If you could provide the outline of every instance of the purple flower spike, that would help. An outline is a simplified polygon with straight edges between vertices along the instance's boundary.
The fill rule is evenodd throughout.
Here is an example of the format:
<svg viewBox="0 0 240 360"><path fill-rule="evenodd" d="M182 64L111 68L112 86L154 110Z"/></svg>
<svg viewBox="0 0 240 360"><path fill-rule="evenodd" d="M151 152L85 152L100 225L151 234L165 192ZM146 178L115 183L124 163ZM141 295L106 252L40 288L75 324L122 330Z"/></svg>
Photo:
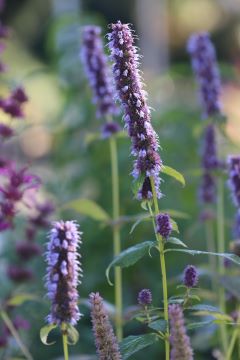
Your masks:
<svg viewBox="0 0 240 360"><path fill-rule="evenodd" d="M103 125L102 130L102 137L105 139L110 137L114 134L115 134L121 130L121 129L120 125L116 122L110 121L112 122L107 122Z"/></svg>
<svg viewBox="0 0 240 360"><path fill-rule="evenodd" d="M94 95L93 100L97 105L97 116L99 117L107 115L113 115L117 113L117 108L114 101L114 92L112 84L112 80L110 76L110 72L108 68L107 59L104 53L103 48L103 43L101 37L101 28L97 26L91 26L89 25L82 28L82 47L81 56L82 60L89 83L92 89Z"/></svg>
<svg viewBox="0 0 240 360"><path fill-rule="evenodd" d="M214 203L216 200L216 182L214 177L211 173L207 172L205 173L204 173L202 177L202 181L200 185L199 192L199 197L201 202L204 203Z"/></svg>
<svg viewBox="0 0 240 360"><path fill-rule="evenodd" d="M232 194L232 198L235 205L239 208L240 206L240 156L229 156L228 160L229 172L229 177L228 184Z"/></svg>
<svg viewBox="0 0 240 360"><path fill-rule="evenodd" d="M122 359L116 337L115 336L106 311L103 304L103 300L99 294L99 293L90 293L91 315L94 335L95 339L95 343L99 360L120 360Z"/></svg>
<svg viewBox="0 0 240 360"><path fill-rule="evenodd" d="M203 118L205 118L220 114L222 106L220 100L221 85L219 71L217 64L216 58L216 54L214 46L211 41L208 33L194 33L189 39L187 45L187 50L191 57L192 67L195 74L196 78L199 88L202 106L203 108Z"/></svg>
<svg viewBox="0 0 240 360"><path fill-rule="evenodd" d="M236 239L240 239L240 209L239 209L236 214L235 219L233 230L233 234Z"/></svg>
<svg viewBox="0 0 240 360"><path fill-rule="evenodd" d="M186 333L186 329L185 329L183 312L181 306L177 304L169 305L169 309L170 331L170 342L172 347L171 352L171 360L193 360L193 351L190 344L190 340Z"/></svg>
<svg viewBox="0 0 240 360"><path fill-rule="evenodd" d="M196 267L192 265L189 265L185 268L184 273L184 277L183 282L186 287L191 288L196 286L198 282L198 273Z"/></svg>
<svg viewBox="0 0 240 360"><path fill-rule="evenodd" d="M139 292L138 297L138 303L141 305L146 306L151 304L152 302L152 295L150 290L148 289L143 289Z"/></svg>
<svg viewBox="0 0 240 360"><path fill-rule="evenodd" d="M156 216L157 232L163 237L167 239L170 235L172 231L172 227L171 220L169 214L160 214Z"/></svg>
<svg viewBox="0 0 240 360"><path fill-rule="evenodd" d="M210 124L205 128L204 133L203 139L202 154L202 165L203 169L208 170L206 171L215 170L219 165L219 161L217 155L217 150L215 134L215 128L213 124Z"/></svg>
<svg viewBox="0 0 240 360"><path fill-rule="evenodd" d="M14 133L13 129L5 124L1 123L0 126L0 136L5 139L7 139L13 136L14 134Z"/></svg>
<svg viewBox="0 0 240 360"><path fill-rule="evenodd" d="M47 317L48 324L54 323L60 325L63 323L69 323L75 326L81 315L77 306L78 298L77 286L79 282L79 275L81 276L80 262L78 260L77 248L81 242L80 237L81 234L78 230L77 224L73 221L60 221L58 222L54 222L49 237L49 242L47 246L46 258L48 266L47 269L46 282L47 294L52 303L51 308L51 312Z"/></svg>
<svg viewBox="0 0 240 360"><path fill-rule="evenodd" d="M115 24L110 25L111 31L108 35L109 41L109 48L111 52L111 57L113 61L113 72L119 99L123 108L125 125L132 142L132 155L136 157L132 174L135 179L141 177L145 178L144 182L138 193L137 197L139 200L152 198L152 191L149 179L150 176L154 178L157 196L162 196L159 190L160 180L159 174L162 164L158 151L159 146L157 136L151 124L150 110L146 102L146 93L143 89L142 81L139 70L139 56L134 45L134 38L131 30L128 24L123 24L119 21Z"/></svg>

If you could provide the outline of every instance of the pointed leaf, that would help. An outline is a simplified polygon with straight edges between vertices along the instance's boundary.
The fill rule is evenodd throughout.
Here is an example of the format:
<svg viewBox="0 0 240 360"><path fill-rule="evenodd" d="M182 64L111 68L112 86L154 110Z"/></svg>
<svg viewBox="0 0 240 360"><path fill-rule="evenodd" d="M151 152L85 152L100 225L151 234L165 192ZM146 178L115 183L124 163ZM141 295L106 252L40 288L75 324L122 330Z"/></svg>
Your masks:
<svg viewBox="0 0 240 360"><path fill-rule="evenodd" d="M163 166L162 167L161 172L174 178L178 181L184 186L185 186L185 180L183 175L179 172L171 167L165 165Z"/></svg>
<svg viewBox="0 0 240 360"><path fill-rule="evenodd" d="M79 334L75 327L70 324L68 324L67 328L68 344L70 345L74 345L78 342L79 336Z"/></svg>
<svg viewBox="0 0 240 360"><path fill-rule="evenodd" d="M171 218L170 220L172 227L173 231L177 231L175 232L179 233L179 229L176 221Z"/></svg>
<svg viewBox="0 0 240 360"><path fill-rule="evenodd" d="M150 333L150 334L141 335L137 336L130 336L124 339L123 340L120 344L120 351L124 360L128 359L132 355L146 347L151 345L160 340L158 335L154 333Z"/></svg>
<svg viewBox="0 0 240 360"><path fill-rule="evenodd" d="M151 220L150 215L144 215L140 217L134 222L134 223L131 228L130 233L131 234L132 234L136 227L143 221L147 221Z"/></svg>
<svg viewBox="0 0 240 360"><path fill-rule="evenodd" d="M187 245L179 239L175 237L172 237L168 238L166 243L171 243L187 248Z"/></svg>
<svg viewBox="0 0 240 360"><path fill-rule="evenodd" d="M185 253L191 255L209 255L218 256L229 259L229 260L238 265L240 265L240 257L236 255L229 253L219 253L202 251L198 250L182 249L167 249L166 248L165 253L170 252L180 252Z"/></svg>
<svg viewBox="0 0 240 360"><path fill-rule="evenodd" d="M204 326L207 326L213 323L214 321L213 319L211 320L206 321L198 322L191 323L187 325L187 329L190 330L196 329Z"/></svg>
<svg viewBox="0 0 240 360"><path fill-rule="evenodd" d="M163 333L166 331L166 321L162 319L158 320L156 320L152 322L147 326L157 331L159 331Z"/></svg>
<svg viewBox="0 0 240 360"><path fill-rule="evenodd" d="M142 258L145 254L149 252L150 248L156 246L158 242L154 241L146 241L138 244L128 248L120 253L119 255L115 257L108 267L106 271L106 276L108 281L110 285L114 285L110 282L109 275L110 271L112 267L117 266L119 266L123 268L126 267L133 265Z"/></svg>
<svg viewBox="0 0 240 360"><path fill-rule="evenodd" d="M77 199L64 204L63 208L67 208L72 209L76 211L82 215L85 215L99 221L106 221L110 219L109 215L106 212L106 211L95 202L91 200L87 199Z"/></svg>
<svg viewBox="0 0 240 360"><path fill-rule="evenodd" d="M188 214L184 212L178 210L170 209L163 209L162 212L164 213L168 213L171 217L183 219L188 219L192 217Z"/></svg>
<svg viewBox="0 0 240 360"><path fill-rule="evenodd" d="M9 299L7 303L10 306L17 306L21 305L25 302L31 300L35 300L37 299L35 295L31 294L24 293L22 294L18 294Z"/></svg>
<svg viewBox="0 0 240 360"><path fill-rule="evenodd" d="M53 329L57 327L57 325L55 324L49 324L51 325L47 325L41 328L40 333L40 337L43 344L47 345L51 345L55 343L55 342L48 343L47 340L49 334Z"/></svg>

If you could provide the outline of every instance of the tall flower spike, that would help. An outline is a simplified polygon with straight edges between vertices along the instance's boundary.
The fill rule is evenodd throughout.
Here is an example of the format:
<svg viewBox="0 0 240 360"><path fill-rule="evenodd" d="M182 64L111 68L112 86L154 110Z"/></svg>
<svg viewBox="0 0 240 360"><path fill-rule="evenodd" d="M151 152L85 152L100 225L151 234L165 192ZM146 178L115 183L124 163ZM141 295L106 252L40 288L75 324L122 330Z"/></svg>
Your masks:
<svg viewBox="0 0 240 360"><path fill-rule="evenodd" d="M99 360L118 360L122 359L121 355L119 351L119 347L111 325L106 311L103 304L103 300L99 294L100 293L90 293L91 315L95 339L95 343Z"/></svg>
<svg viewBox="0 0 240 360"><path fill-rule="evenodd" d="M185 329L183 312L181 306L177 304L169 305L169 309L170 331L170 342L172 347L171 352L171 360L193 360L193 351L190 344L190 340L186 333L186 329Z"/></svg>
<svg viewBox="0 0 240 360"><path fill-rule="evenodd" d="M94 95L93 100L97 105L97 116L100 117L106 115L112 115L117 113L117 108L114 101L114 92L112 84L112 81L108 67L107 60L103 50L103 43L101 37L101 28L97 26L89 26L91 25L82 27L82 44L81 57L85 70L89 83L92 89Z"/></svg>
<svg viewBox="0 0 240 360"><path fill-rule="evenodd" d="M61 221L57 222L54 222L49 237L49 242L47 246L46 259L48 265L47 269L46 282L47 294L51 302L51 312L47 317L48 324L54 323L60 325L63 323L67 323L75 325L81 316L77 305L78 299L77 285L80 283L79 279L79 275L81 276L80 262L78 260L77 248L81 242L80 235L77 224L73 221Z"/></svg>
<svg viewBox="0 0 240 360"><path fill-rule="evenodd" d="M228 184L231 191L233 201L235 205L239 208L240 206L240 156L229 156L228 160L229 172L229 177Z"/></svg>
<svg viewBox="0 0 240 360"><path fill-rule="evenodd" d="M143 89L142 81L139 70L139 56L134 45L134 38L131 30L128 24L123 24L119 21L115 24L110 25L111 31L108 35L109 41L109 48L111 52L111 57L113 61L113 72L119 99L122 105L124 112L124 119L127 130L132 142L132 155L136 157L132 174L135 179L142 177L145 179L142 186L140 188L137 196L139 200L152 198L152 191L149 177L153 176L155 183L156 190L158 198L161 195L159 190L160 180L159 174L162 166L162 162L158 153L158 143L157 136L151 124L150 110L146 102L146 93Z"/></svg>
<svg viewBox="0 0 240 360"><path fill-rule="evenodd" d="M201 101L203 109L203 118L205 118L220 114L222 106L220 100L221 85L219 71L216 58L216 54L214 46L211 41L208 33L194 33L189 39L187 45L187 50L191 57L192 67L195 74L199 89Z"/></svg>
<svg viewBox="0 0 240 360"><path fill-rule="evenodd" d="M215 128L213 124L209 124L205 129L204 131L202 149L202 168L209 171L214 170L218 167L219 163L219 161L217 155L217 149L215 132Z"/></svg>
<svg viewBox="0 0 240 360"><path fill-rule="evenodd" d="M209 172L205 172L202 177L200 186L199 191L199 198L202 203L215 203L216 199L216 182L214 176Z"/></svg>

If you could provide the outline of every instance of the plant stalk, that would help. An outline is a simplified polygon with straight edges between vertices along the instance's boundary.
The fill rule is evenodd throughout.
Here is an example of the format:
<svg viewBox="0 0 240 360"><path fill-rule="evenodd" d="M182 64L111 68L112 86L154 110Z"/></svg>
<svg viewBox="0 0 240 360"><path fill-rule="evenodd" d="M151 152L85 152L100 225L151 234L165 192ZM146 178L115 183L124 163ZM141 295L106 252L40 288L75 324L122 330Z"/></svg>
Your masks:
<svg viewBox="0 0 240 360"><path fill-rule="evenodd" d="M216 248L214 238L214 232L213 221L209 220L205 221L205 231L206 235L207 251L210 252L216 252ZM212 274L211 278L212 288L216 294L217 292L217 288L215 283L214 278L217 272L217 260L215 256L209 255L209 264Z"/></svg>
<svg viewBox="0 0 240 360"><path fill-rule="evenodd" d="M219 176L217 184L217 240L218 238L217 244L219 253L225 253L224 220L224 184L223 179ZM228 348L228 339L226 325L224 322L220 326L221 343L223 348L224 354L227 354ZM223 313L226 313L225 292L224 288L221 286L219 286L219 302L220 308ZM223 276L225 272L224 263L223 259L219 256L219 276Z"/></svg>
<svg viewBox="0 0 240 360"><path fill-rule="evenodd" d="M29 351L22 341L17 331L7 313L3 310L1 310L0 314L5 324L16 341L19 347L26 358L28 360L33 360L33 358Z"/></svg>
<svg viewBox="0 0 240 360"><path fill-rule="evenodd" d="M67 330L66 325L64 322L61 327L62 333L63 350L64 352L64 360L69 360L68 348L67 335Z"/></svg>
<svg viewBox="0 0 240 360"><path fill-rule="evenodd" d="M118 156L116 138L112 135L109 140L110 146L111 166L112 188L112 196L113 218L113 251L114 257L118 255L121 251L121 244L120 231L119 224L115 223L119 219L120 213L119 189L119 185ZM118 341L121 341L123 336L122 321L122 272L120 267L115 267L114 271L115 299L115 304L116 314L115 321L116 333Z"/></svg>
<svg viewBox="0 0 240 360"><path fill-rule="evenodd" d="M150 178L153 197L154 210L154 214L153 214L151 209L151 205L149 203L149 210L152 217L153 221L154 230L158 244L159 251L160 257L160 262L162 278L163 299L164 305L164 319L166 322L166 328L165 349L165 360L169 360L170 356L169 330L168 304L168 296L167 281L166 268L164 250L164 243L163 239L161 235L157 233L156 228L156 217L159 213L158 201L155 186L154 180L151 176Z"/></svg>

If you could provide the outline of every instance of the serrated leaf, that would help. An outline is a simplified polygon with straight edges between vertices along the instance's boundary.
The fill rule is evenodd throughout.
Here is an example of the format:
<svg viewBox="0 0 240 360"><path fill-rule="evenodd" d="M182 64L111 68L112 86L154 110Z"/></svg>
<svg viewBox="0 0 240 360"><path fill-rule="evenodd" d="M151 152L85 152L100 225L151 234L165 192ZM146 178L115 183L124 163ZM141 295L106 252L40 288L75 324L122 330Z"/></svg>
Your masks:
<svg viewBox="0 0 240 360"><path fill-rule="evenodd" d="M115 266L119 266L123 268L128 267L135 264L138 261L147 253L148 253L150 248L156 246L158 242L154 241L147 241L140 243L129 248L121 252L119 255L115 257L106 270L106 276L108 281L110 285L113 285L109 279L109 275L111 268Z"/></svg>
<svg viewBox="0 0 240 360"><path fill-rule="evenodd" d="M202 251L198 250L182 249L167 249L166 248L165 253L170 252L180 252L185 253L191 255L209 255L218 256L229 259L229 260L238 265L240 265L240 257L236 255L229 253L219 253Z"/></svg>
<svg viewBox="0 0 240 360"><path fill-rule="evenodd" d="M159 331L163 333L166 331L166 321L162 319L158 319L160 320L156 320L148 324L148 327L157 331Z"/></svg>
<svg viewBox="0 0 240 360"><path fill-rule="evenodd" d="M145 348L146 347L151 345L160 340L158 335L154 333L150 333L150 334L141 335L137 336L130 336L124 339L123 340L120 344L120 351L124 360L128 359L131 356L137 352Z"/></svg>
<svg viewBox="0 0 240 360"><path fill-rule="evenodd" d="M68 324L67 329L67 341L69 345L74 345L78 342L79 336L79 334L75 327L70 324Z"/></svg>
<svg viewBox="0 0 240 360"><path fill-rule="evenodd" d="M53 329L57 327L57 325L55 324L50 324L45 326L40 329L40 338L43 344L48 345L53 345L55 342L48 343L47 340L49 334Z"/></svg>
<svg viewBox="0 0 240 360"><path fill-rule="evenodd" d="M165 165L163 166L162 167L161 172L176 179L178 181L184 186L185 186L185 180L183 175L179 172L173 168Z"/></svg>
<svg viewBox="0 0 240 360"><path fill-rule="evenodd" d="M32 300L36 300L37 299L35 295L31 294L24 293L22 294L18 294L14 296L7 301L7 304L10 306L18 306L23 304L24 302Z"/></svg>
<svg viewBox="0 0 240 360"><path fill-rule="evenodd" d="M67 208L72 209L76 211L82 215L85 215L99 221L106 221L110 219L110 218L106 211L94 201L87 199L77 199L64 204L63 208Z"/></svg>
<svg viewBox="0 0 240 360"><path fill-rule="evenodd" d="M179 239L175 237L170 237L168 238L166 243L170 243L174 244L187 248L187 246L184 242Z"/></svg>

